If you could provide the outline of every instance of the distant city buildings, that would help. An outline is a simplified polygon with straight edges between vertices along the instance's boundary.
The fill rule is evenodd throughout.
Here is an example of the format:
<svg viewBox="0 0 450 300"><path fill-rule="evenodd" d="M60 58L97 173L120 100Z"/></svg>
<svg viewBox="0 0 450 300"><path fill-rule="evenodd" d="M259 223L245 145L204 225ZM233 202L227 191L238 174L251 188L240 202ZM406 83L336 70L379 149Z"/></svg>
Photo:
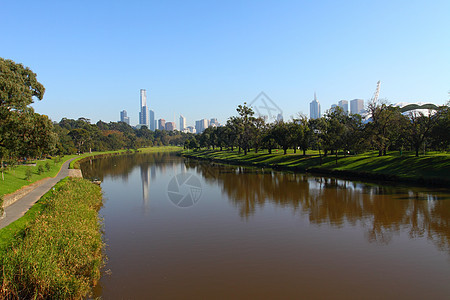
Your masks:
<svg viewBox="0 0 450 300"><path fill-rule="evenodd" d="M124 110L120 112L120 121L125 123L129 125L130 125L130 119L127 115L127 111L125 110Z"/></svg>
<svg viewBox="0 0 450 300"><path fill-rule="evenodd" d="M150 127L149 129L153 131L156 130L156 125L157 123L155 119L155 114L153 110L149 110L149 112L150 118L149 116Z"/></svg>
<svg viewBox="0 0 450 300"><path fill-rule="evenodd" d="M147 96L146 91L145 89L141 89L140 92L140 105L139 120L139 124L147 126L148 129L149 127L149 111L147 105Z"/></svg>
<svg viewBox="0 0 450 300"><path fill-rule="evenodd" d="M320 104L317 100L316 93L314 93L314 99L310 104L310 119L317 119L321 117L320 108Z"/></svg>
<svg viewBox="0 0 450 300"><path fill-rule="evenodd" d="M350 101L350 113L353 114L360 114L360 115L364 114L365 110L364 109L364 100L362 99L355 99Z"/></svg>
<svg viewBox="0 0 450 300"><path fill-rule="evenodd" d="M192 126L187 126L184 130L185 133L196 133L196 129Z"/></svg>
<svg viewBox="0 0 450 300"><path fill-rule="evenodd" d="M174 131L176 127L175 124L175 122L169 122L165 123L165 130L170 131Z"/></svg>
<svg viewBox="0 0 450 300"><path fill-rule="evenodd" d="M277 120L278 122L282 122L283 120L283 116L280 112L278 115L277 113Z"/></svg>
<svg viewBox="0 0 450 300"><path fill-rule="evenodd" d="M181 114L179 120L180 126L179 130L182 131L184 131L186 127L186 118L182 115Z"/></svg>
<svg viewBox="0 0 450 300"><path fill-rule="evenodd" d="M203 119L195 122L195 128L197 133L202 133L209 125L209 121L207 119Z"/></svg>
<svg viewBox="0 0 450 300"><path fill-rule="evenodd" d="M165 130L165 119L159 119L158 122L158 129L161 130Z"/></svg>
<svg viewBox="0 0 450 300"><path fill-rule="evenodd" d="M348 107L348 101L346 100L342 100L338 102L338 106L342 109L345 114L348 115L349 110Z"/></svg>

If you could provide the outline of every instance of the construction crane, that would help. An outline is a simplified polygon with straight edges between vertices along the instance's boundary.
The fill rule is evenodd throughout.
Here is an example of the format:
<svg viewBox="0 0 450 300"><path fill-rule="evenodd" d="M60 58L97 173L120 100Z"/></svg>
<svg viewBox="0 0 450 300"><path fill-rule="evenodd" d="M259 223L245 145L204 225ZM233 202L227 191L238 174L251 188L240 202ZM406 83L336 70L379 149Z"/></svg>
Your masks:
<svg viewBox="0 0 450 300"><path fill-rule="evenodd" d="M372 103L376 103L376 102L378 99L380 88L380 79L377 83L377 87L373 97L371 101Z"/></svg>

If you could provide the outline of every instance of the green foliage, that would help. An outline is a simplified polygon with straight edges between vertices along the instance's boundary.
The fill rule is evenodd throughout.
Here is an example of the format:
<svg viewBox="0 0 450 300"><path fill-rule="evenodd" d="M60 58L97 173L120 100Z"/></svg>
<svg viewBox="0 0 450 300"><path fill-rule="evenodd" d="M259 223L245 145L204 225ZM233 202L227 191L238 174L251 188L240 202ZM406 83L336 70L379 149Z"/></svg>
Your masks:
<svg viewBox="0 0 450 300"><path fill-rule="evenodd" d="M37 172L39 176L40 175L44 172L44 168L41 164L40 166L39 164Z"/></svg>
<svg viewBox="0 0 450 300"><path fill-rule="evenodd" d="M27 167L27 169L25 171L25 180L30 181L30 180L32 176L32 172L31 167Z"/></svg>
<svg viewBox="0 0 450 300"><path fill-rule="evenodd" d="M91 287L100 277L100 268L103 264L102 253L103 244L101 239L100 226L97 211L101 204L102 195L99 187L83 179L69 179L58 190L50 192L51 196L44 200L43 211L27 227L22 233L15 236L15 240L2 255L1 260L3 272L0 274L2 285L1 295L5 298L42 298L63 299L84 298L90 291Z"/></svg>
<svg viewBox="0 0 450 300"><path fill-rule="evenodd" d="M45 167L48 173L49 170L50 172L51 167L50 163L48 161L45 163Z"/></svg>
<svg viewBox="0 0 450 300"><path fill-rule="evenodd" d="M4 202L4 196L2 195L0 195L0 218L3 214L4 210L3 206Z"/></svg>

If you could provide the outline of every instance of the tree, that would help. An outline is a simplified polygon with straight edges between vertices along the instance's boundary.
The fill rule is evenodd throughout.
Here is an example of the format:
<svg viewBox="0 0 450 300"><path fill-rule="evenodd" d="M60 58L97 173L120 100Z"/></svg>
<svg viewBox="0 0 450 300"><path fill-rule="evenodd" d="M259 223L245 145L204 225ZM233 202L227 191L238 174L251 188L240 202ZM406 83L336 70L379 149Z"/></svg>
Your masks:
<svg viewBox="0 0 450 300"><path fill-rule="evenodd" d="M434 113L430 110L427 116L421 112L414 111L409 113L408 116L409 121L407 134L407 138L410 142L415 152L416 157L420 156L419 155L419 151L424 142L426 138L428 138L431 131L438 118L438 115Z"/></svg>
<svg viewBox="0 0 450 300"><path fill-rule="evenodd" d="M246 155L251 146L252 140L254 137L254 120L255 118L253 117L254 113L251 107L246 106L246 104L244 101L244 105L239 105L237 109L236 109L240 116L239 119L240 133L238 140L239 145L244 151L244 155Z"/></svg>

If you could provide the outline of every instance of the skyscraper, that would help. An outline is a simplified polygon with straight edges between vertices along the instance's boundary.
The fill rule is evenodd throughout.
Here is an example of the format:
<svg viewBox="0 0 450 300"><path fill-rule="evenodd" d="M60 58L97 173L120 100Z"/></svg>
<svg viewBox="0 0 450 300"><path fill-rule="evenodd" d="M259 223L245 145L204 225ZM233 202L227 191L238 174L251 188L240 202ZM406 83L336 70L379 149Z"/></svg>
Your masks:
<svg viewBox="0 0 450 300"><path fill-rule="evenodd" d="M320 118L321 114L320 113L320 104L317 100L316 93L314 93L314 99L310 104L310 119L315 119Z"/></svg>
<svg viewBox="0 0 450 300"><path fill-rule="evenodd" d="M195 124L195 128L197 133L202 133L207 127L208 129L209 123L207 119L201 119L203 120L196 121Z"/></svg>
<svg viewBox="0 0 450 300"><path fill-rule="evenodd" d="M120 121L125 123L129 125L130 125L130 120L128 116L127 117L127 112L128 111L124 110L120 112Z"/></svg>
<svg viewBox="0 0 450 300"><path fill-rule="evenodd" d="M144 125L146 125L148 129L149 127L149 116L147 102L147 96L146 91L145 89L141 89L140 92L140 105L139 120L139 124Z"/></svg>
<svg viewBox="0 0 450 300"><path fill-rule="evenodd" d="M346 115L348 115L349 110L348 109L348 101L346 100L342 100L338 102L339 107L341 107L341 108Z"/></svg>
<svg viewBox="0 0 450 300"><path fill-rule="evenodd" d="M161 130L165 130L165 119L159 119L158 122L158 129Z"/></svg>
<svg viewBox="0 0 450 300"><path fill-rule="evenodd" d="M150 127L149 129L153 131L156 129L156 125L155 114L153 110L149 110L150 118L149 116L150 122L149 127Z"/></svg>
<svg viewBox="0 0 450 300"><path fill-rule="evenodd" d="M355 99L350 101L350 110L351 114L360 114L360 115L364 113L364 100L362 99Z"/></svg>
<svg viewBox="0 0 450 300"><path fill-rule="evenodd" d="M180 115L179 122L180 122L180 126L179 130L182 131L186 128L186 118L182 115Z"/></svg>

